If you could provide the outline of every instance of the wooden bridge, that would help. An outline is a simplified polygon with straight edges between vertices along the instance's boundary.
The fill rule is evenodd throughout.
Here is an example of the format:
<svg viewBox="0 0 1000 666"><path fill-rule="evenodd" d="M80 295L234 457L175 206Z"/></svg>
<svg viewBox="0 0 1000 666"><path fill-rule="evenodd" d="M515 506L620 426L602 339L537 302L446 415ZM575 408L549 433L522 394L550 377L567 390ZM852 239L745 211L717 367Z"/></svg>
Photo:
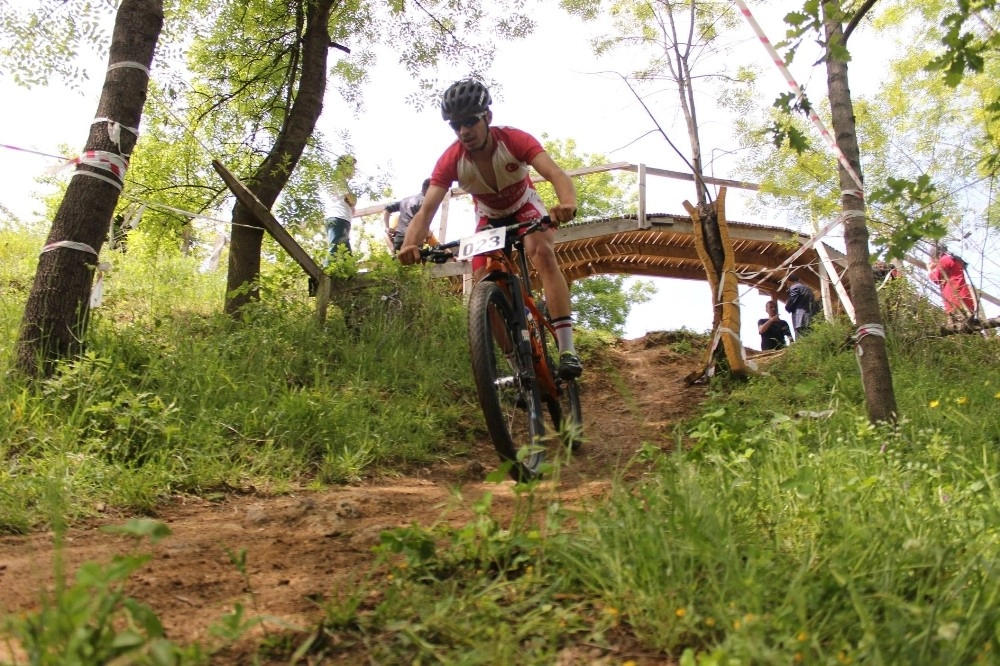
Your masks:
<svg viewBox="0 0 1000 666"><path fill-rule="evenodd" d="M556 256L568 281L599 274L618 274L706 281L705 269L695 249L693 220L686 215L650 214L641 227L637 215L581 222L561 227L556 233ZM835 249L824 244L819 251L814 247L806 250L792 261L787 261L811 237L782 228L730 221L728 225L739 281L784 299L785 289L781 283L790 271L796 271L803 282L829 299L822 253L826 252L838 277L846 270L846 257ZM470 272L469 264L463 263L437 266L432 269L439 275L464 275Z"/></svg>
<svg viewBox="0 0 1000 666"><path fill-rule="evenodd" d="M694 240L694 224L689 216L655 214L647 216L644 226L640 226L638 216L596 221L568 226L557 231L557 256L567 278L571 280L602 273L666 277L705 281L705 269L696 252ZM782 291L781 282L790 270L805 266L816 267L822 265L822 258L815 248L808 249L792 261L787 261L800 246L811 238L782 228L730 221L728 227L740 282L757 286L762 291L775 294ZM821 289L821 272L813 270L798 271L802 281L817 290ZM841 273L846 267L846 257L828 245L825 249Z"/></svg>
<svg viewBox="0 0 1000 666"><path fill-rule="evenodd" d="M561 227L556 233L556 255L565 276L569 281L597 274L622 274L706 281L705 269L696 252L694 238L694 223L688 215L646 213L646 176L654 176L693 181L691 174L621 162L582 168L567 172L572 177L613 170L631 171L638 175L638 214L578 222ZM742 222L729 221L728 226L740 282L783 299L786 292L782 283L789 272L796 271L803 282L823 295L824 304L840 305L840 296L847 297L847 290L841 281L846 268L846 256L822 242L802 252L796 252L812 238L783 228ZM706 183L736 189L758 190L757 184L707 176ZM468 194L459 188L453 188L442 206L439 237L446 238L448 222L448 203L450 198ZM467 264L447 264L430 269L439 275L469 275L470 269ZM357 210L356 217L382 212L384 205Z"/></svg>

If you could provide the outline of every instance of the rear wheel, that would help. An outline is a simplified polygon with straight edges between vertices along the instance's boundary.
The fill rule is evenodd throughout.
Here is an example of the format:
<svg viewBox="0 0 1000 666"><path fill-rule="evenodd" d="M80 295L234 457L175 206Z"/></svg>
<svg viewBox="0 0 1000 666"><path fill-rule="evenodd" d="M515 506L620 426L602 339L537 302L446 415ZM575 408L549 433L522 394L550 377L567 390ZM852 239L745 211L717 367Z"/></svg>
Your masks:
<svg viewBox="0 0 1000 666"><path fill-rule="evenodd" d="M540 468L544 460L542 444L544 429L538 385L534 380L530 358L519 360L514 340L519 339L519 327L509 300L497 284L490 282L479 282L472 291L469 310L469 334L473 373L479 400L491 439L501 459L512 463L510 474L516 481L527 481L540 477Z"/></svg>
<svg viewBox="0 0 1000 666"><path fill-rule="evenodd" d="M547 399L548 407L554 430L558 435L560 443L574 452L579 450L582 444L582 412L579 394L579 386L575 380L559 380L559 394L558 399Z"/></svg>
<svg viewBox="0 0 1000 666"><path fill-rule="evenodd" d="M579 392L580 388L576 380L566 380L559 377L558 372L558 364L553 361L553 356L558 357L555 342L542 328L541 333L544 339L546 350L546 360L552 376L555 380L558 394L554 396L545 396L544 400L548 408L553 430L558 436L561 444L573 451L578 451L582 444L583 428L582 411Z"/></svg>

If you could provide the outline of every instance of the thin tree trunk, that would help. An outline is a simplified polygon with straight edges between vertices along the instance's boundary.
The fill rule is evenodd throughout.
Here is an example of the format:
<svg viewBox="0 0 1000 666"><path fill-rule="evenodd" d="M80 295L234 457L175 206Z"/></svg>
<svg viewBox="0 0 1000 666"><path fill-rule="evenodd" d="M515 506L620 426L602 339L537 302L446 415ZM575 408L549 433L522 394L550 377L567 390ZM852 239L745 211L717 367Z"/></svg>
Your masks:
<svg viewBox="0 0 1000 666"><path fill-rule="evenodd" d="M871 269L869 253L869 235L866 222L864 198L852 194L860 188L848 171L840 163L839 176L845 220L845 240L848 264L848 275L859 331L873 325L881 327L883 323L878 303L874 274ZM863 335L857 342L857 351L869 419L873 422L895 422L898 415L887 351L884 337L876 335ZM861 174L859 152L851 94L848 83L848 64L832 56L828 47L826 60L828 91L832 115L832 123L837 145L859 178ZM837 2L825 2L823 6L825 31L827 43L843 43L841 20Z"/></svg>
<svg viewBox="0 0 1000 666"><path fill-rule="evenodd" d="M55 217L38 265L21 324L15 362L18 370L30 376L52 374L56 361L76 355L82 349L89 307L89 299L97 257L108 234L113 213L118 201L125 171L119 169L118 174L97 165L104 159L116 162L132 152L138 136L126 128L138 128L147 93L150 68L163 21L163 0L122 0L116 16L109 56L109 66L95 117L116 122L121 126L119 141L113 140L108 121L94 121L84 151L99 151L79 163Z"/></svg>
<svg viewBox="0 0 1000 666"><path fill-rule="evenodd" d="M681 43L678 37L672 4L666 1L664 8L667 14L671 34L668 52L672 52L671 71L676 81L678 89L679 101L685 120L691 146L692 168L695 179L697 206L707 214L709 203L704 187L702 158L696 107L693 91L693 78L690 68L689 61L696 23L696 9L694 1L689 4L689 29L686 39L685 48L681 50Z"/></svg>
<svg viewBox="0 0 1000 666"><path fill-rule="evenodd" d="M248 187L269 210L287 183L300 158L321 114L326 87L328 51L331 45L329 30L330 13L334 0L305 1L299 0L299 7L305 7L306 24L302 39L302 68L297 91L274 145L255 176L249 179ZM238 203L234 206L228 272L225 311L234 316L251 300L257 298L257 291L246 287L254 285L259 276L263 229L247 208Z"/></svg>
<svg viewBox="0 0 1000 666"><path fill-rule="evenodd" d="M723 278L723 270L725 258L725 251L722 243L721 234L718 222L718 212L713 204L712 206L703 206L699 208L702 222L702 237L707 252L712 262L711 268L720 284ZM713 315L713 330L717 329L722 323L722 309L719 294L716 292L711 295L714 304Z"/></svg>
<svg viewBox="0 0 1000 666"><path fill-rule="evenodd" d="M668 21L670 33L667 51L671 69L677 85L680 106L684 116L691 149L691 166L695 181L697 208L701 222L702 237L706 251L712 263L706 270L711 270L721 284L725 255L718 221L718 212L713 202L709 201L703 178L703 166L696 105L693 90L693 79L689 61L694 40L697 21L697 9L694 1L688 4L689 29L684 42L679 38L672 2L663 2ZM722 308L718 292L712 294L713 307L713 330L718 330L722 322ZM724 347L720 344L716 351L716 360L725 359ZM668 26L661 26L665 32Z"/></svg>

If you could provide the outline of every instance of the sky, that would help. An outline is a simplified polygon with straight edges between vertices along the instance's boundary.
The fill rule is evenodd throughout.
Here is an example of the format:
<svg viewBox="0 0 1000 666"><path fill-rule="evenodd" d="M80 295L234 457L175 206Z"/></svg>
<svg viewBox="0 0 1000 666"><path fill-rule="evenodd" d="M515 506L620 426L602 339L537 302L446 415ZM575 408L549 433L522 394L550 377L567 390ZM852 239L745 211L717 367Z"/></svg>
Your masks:
<svg viewBox="0 0 1000 666"><path fill-rule="evenodd" d="M515 126L542 138L575 140L579 153L604 154L610 162L621 161L680 171L687 168L659 134L647 134L655 126L616 73L628 71L633 64L618 58L597 60L588 43L600 26L585 24L548 3L534 15L539 26L534 35L516 43L497 45L497 57L489 73L503 88L494 92L494 124ZM418 111L404 103L406 95L415 89L409 76L388 52L384 53L364 90L365 110L357 115L332 91L328 94L318 128L332 139L348 131L361 176L386 176L395 198L416 192L441 152L455 139L434 104ZM60 144L80 151L95 111L103 77L99 66L81 92L71 92L59 86L28 91L15 87L0 72L0 144L60 155ZM633 308L626 325L626 338L638 337L652 330L672 330L683 326L699 332L711 329L712 307L707 282L655 279L657 294L651 302ZM0 148L0 203L27 220L40 208L27 195L38 188L33 180L60 161L24 152ZM725 152L736 145L726 118L713 110L712 97L707 90L698 96L701 131L710 175L733 178L733 155ZM759 69L762 105L788 89L786 83L747 24L742 23L735 59ZM683 214L682 201L695 198L692 184L651 176L647 183L647 212ZM686 131L671 90L648 99L673 142L683 150L687 147ZM785 226L784 211L772 210L765 220L748 210L754 193L733 189L727 195L727 215L731 220ZM765 298L746 287L741 287L743 345L758 349L760 341L755 322L763 315ZM472 230L474 220L468 207L452 205L446 240L458 238ZM795 74L800 83L814 84L808 89L825 89L825 71L809 68L810 58L799 58ZM852 90L858 93L877 84L879 67L852 70ZM778 42L784 31L780 13L773 9L758 16L772 40ZM864 42L864 31L855 34L855 47L877 52L893 46ZM442 69L437 73L442 82L464 77L466 71ZM836 232L828 240L842 251L842 239ZM867 64L886 60L879 57L866 59ZM358 207L381 202L361 200ZM333 139L334 150L347 148Z"/></svg>

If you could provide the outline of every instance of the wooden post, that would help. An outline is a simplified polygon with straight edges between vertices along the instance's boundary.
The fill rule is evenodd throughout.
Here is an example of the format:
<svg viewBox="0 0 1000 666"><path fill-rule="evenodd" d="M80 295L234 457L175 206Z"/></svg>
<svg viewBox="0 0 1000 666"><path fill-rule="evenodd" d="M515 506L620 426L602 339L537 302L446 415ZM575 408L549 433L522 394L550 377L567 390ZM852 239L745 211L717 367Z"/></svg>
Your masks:
<svg viewBox="0 0 1000 666"><path fill-rule="evenodd" d="M821 261L819 274L820 282L821 299L822 299L824 317L827 321L831 321L833 316L833 305L831 301L831 278L825 262Z"/></svg>
<svg viewBox="0 0 1000 666"><path fill-rule="evenodd" d="M651 228L651 223L647 220L646 211L646 165L641 163L638 166L638 229L645 229Z"/></svg>
<svg viewBox="0 0 1000 666"><path fill-rule="evenodd" d="M325 274L321 276L316 292L317 318L317 323L321 325L325 323L326 315L329 303L331 298L332 282L329 276Z"/></svg>
<svg viewBox="0 0 1000 666"><path fill-rule="evenodd" d="M474 286L473 276L471 272L469 273L463 274L462 278L463 282L463 299L465 306L469 303L471 296L472 289Z"/></svg>
<svg viewBox="0 0 1000 666"><path fill-rule="evenodd" d="M252 215L272 236L291 257L298 263L317 286L317 315L320 322L324 321L330 298L331 281L320 266L295 240L251 191L218 160L213 160L212 165L240 203L246 207Z"/></svg>
<svg viewBox="0 0 1000 666"><path fill-rule="evenodd" d="M448 216L450 207L451 190L448 190L445 195L440 208L440 214L441 216L439 226L439 240L443 243L448 242L447 233Z"/></svg>
<svg viewBox="0 0 1000 666"><path fill-rule="evenodd" d="M828 274L832 274L833 282L833 286L836 290L841 303L849 317L852 323L856 323L855 311L852 303L842 283L842 277L837 273L835 268L824 243L818 242L814 246Z"/></svg>

